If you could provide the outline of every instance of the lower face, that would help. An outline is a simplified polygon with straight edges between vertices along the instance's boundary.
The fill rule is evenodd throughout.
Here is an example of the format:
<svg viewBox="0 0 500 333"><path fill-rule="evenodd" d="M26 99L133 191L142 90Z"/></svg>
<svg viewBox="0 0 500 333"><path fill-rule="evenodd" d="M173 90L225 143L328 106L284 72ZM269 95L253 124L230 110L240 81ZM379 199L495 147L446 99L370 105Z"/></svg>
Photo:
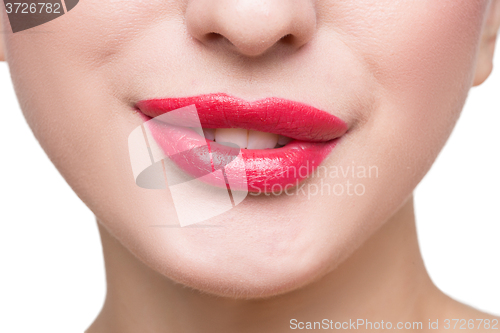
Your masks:
<svg viewBox="0 0 500 333"><path fill-rule="evenodd" d="M317 32L309 43L291 55L279 56L271 54L261 59L243 58L201 46L188 37L182 18L185 1L153 1L146 7L140 1L107 2L88 0L79 3L72 12L29 32L4 35L9 65L22 110L37 139L69 184L108 230L127 248L150 267L175 281L211 293L228 296L260 297L286 292L308 283L332 270L359 246L406 202L417 184L428 170L447 139L458 117L472 82L479 37L488 0L444 0L396 1L384 0L328 1L317 7ZM250 101L273 97L299 102L321 109L345 122L346 130L320 161L323 172L312 173L288 194L249 195L237 206L204 222L214 227L157 227L163 225L177 225L176 214L170 189L145 189L136 185L131 168L127 138L144 120L136 108L139 102L156 98L179 98L205 94L226 94ZM4 30L9 29L4 16Z"/></svg>

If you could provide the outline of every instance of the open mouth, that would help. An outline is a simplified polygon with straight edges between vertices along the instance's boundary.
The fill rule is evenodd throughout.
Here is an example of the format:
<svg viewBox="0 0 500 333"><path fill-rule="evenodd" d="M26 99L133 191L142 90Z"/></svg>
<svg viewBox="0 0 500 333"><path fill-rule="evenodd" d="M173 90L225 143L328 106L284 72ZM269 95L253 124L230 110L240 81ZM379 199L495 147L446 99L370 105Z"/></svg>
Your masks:
<svg viewBox="0 0 500 333"><path fill-rule="evenodd" d="M211 128L204 128L203 130L204 136L207 140L224 145L230 144L235 145L242 149L264 149L281 148L293 140L294 139L281 135L271 133L235 128L221 128L217 129Z"/></svg>
<svg viewBox="0 0 500 333"><path fill-rule="evenodd" d="M245 179L232 181L230 190L242 190L261 193L278 192L297 185L315 170L334 148L340 138L347 130L347 123L326 112L301 103L275 98L271 98L250 102L224 94L213 94L193 97L145 100L136 104L136 108L142 113L153 138L166 155L179 167L192 177L210 179L204 176L223 168L226 174L243 174ZM191 105L195 105L200 128L193 127L188 121L183 122L182 117L173 123L149 120L158 119L170 112ZM214 180L213 185L220 184L220 180ZM225 185L230 187L226 178Z"/></svg>

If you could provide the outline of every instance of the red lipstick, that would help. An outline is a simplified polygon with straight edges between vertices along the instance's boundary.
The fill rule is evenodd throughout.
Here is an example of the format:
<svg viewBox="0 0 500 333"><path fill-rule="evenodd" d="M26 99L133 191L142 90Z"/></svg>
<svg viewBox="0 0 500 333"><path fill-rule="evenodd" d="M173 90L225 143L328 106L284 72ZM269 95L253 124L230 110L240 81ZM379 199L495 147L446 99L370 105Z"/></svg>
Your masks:
<svg viewBox="0 0 500 333"><path fill-rule="evenodd" d="M239 128L283 135L293 139L291 142L280 148L270 149L241 149L242 163L230 163L240 153L239 149L228 147L206 139L192 130L178 126L156 122L149 127L154 139L162 149L179 167L192 176L201 177L221 168L244 169L246 180L240 184L240 188L232 182L231 189L262 193L279 192L296 185L311 174L328 155L348 128L347 124L337 117L326 112L302 103L273 97L250 102L242 99L224 94L211 94L192 97L144 100L137 103L136 108L149 120L174 110L188 106L195 105L202 128ZM203 150L202 145L208 148ZM237 172L242 170L231 170Z"/></svg>

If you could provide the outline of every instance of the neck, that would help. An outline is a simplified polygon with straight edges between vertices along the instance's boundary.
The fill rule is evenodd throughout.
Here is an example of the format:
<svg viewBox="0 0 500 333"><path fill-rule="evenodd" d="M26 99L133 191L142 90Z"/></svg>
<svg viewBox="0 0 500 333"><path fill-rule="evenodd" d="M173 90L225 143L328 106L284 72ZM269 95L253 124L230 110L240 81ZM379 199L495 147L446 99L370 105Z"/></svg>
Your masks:
<svg viewBox="0 0 500 333"><path fill-rule="evenodd" d="M313 322L331 323L362 320L366 321L358 328L366 331L367 322L390 322L394 325L399 322L422 322L423 329L427 327L430 314L436 315L436 308L429 309L429 298L435 298L438 305L439 293L430 280L424 267L418 246L413 207L412 198L354 253L337 268L316 282L298 290L286 294L264 299L238 300L217 297L196 291L175 283L144 265L99 224L106 267L108 291L102 312L87 332L100 332L117 331L125 333L146 331L157 332L249 332L288 332L295 324Z"/></svg>

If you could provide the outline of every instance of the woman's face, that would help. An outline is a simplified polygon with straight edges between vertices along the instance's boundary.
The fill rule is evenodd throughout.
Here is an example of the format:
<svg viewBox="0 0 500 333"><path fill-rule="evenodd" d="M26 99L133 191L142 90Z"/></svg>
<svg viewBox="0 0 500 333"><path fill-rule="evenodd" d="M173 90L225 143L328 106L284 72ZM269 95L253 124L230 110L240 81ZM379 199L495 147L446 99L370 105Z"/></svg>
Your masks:
<svg viewBox="0 0 500 333"><path fill-rule="evenodd" d="M428 170L447 139L458 117L474 78L478 63L482 28L488 12L490 0L325 0L265 1L231 0L109 1L85 0L63 17L27 31L3 35L6 55L23 112L36 137L60 172L101 223L144 263L173 280L198 289L222 295L256 297L277 294L302 286L329 272L357 248L410 198L414 188ZM141 100L195 96L212 93L224 93L250 101L271 97L287 99L311 105L344 120L348 129L322 163L328 172L306 180L300 191L291 190L292 195L250 195L236 207L203 223L214 227L157 227L176 224L176 213L169 190L144 189L136 185L132 172L127 138L144 120L134 107ZM3 15L3 29L9 31L7 17ZM337 191L327 192L327 185Z"/></svg>

